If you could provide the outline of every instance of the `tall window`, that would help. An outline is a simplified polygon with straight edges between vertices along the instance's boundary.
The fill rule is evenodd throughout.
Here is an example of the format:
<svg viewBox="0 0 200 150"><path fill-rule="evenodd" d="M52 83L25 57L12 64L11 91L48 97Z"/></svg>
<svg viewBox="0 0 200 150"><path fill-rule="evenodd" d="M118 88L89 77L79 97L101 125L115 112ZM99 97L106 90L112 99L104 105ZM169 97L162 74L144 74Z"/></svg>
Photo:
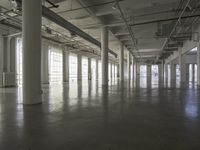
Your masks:
<svg viewBox="0 0 200 150"><path fill-rule="evenodd" d="M171 68L169 64L167 65L168 69L167 67L168 71L168 83L170 83L171 77Z"/></svg>
<svg viewBox="0 0 200 150"><path fill-rule="evenodd" d="M77 55L75 54L70 53L69 58L69 78L71 81L77 79Z"/></svg>
<svg viewBox="0 0 200 150"><path fill-rule="evenodd" d="M189 81L192 82L193 75L193 71L192 64L189 64Z"/></svg>
<svg viewBox="0 0 200 150"><path fill-rule="evenodd" d="M151 69L152 75L152 84L153 86L158 84L158 78L159 72L158 65L152 65Z"/></svg>
<svg viewBox="0 0 200 150"><path fill-rule="evenodd" d="M145 77L143 76L147 76L147 66L145 65L141 65L140 68L140 76Z"/></svg>
<svg viewBox="0 0 200 150"><path fill-rule="evenodd" d="M115 75L115 65L112 65L111 70L112 68L112 76L114 79Z"/></svg>
<svg viewBox="0 0 200 150"><path fill-rule="evenodd" d="M154 77L158 77L158 65L152 65L152 76Z"/></svg>
<svg viewBox="0 0 200 150"><path fill-rule="evenodd" d="M177 84L180 80L180 67L178 63L176 66L176 78Z"/></svg>
<svg viewBox="0 0 200 150"><path fill-rule="evenodd" d="M111 76L111 64L109 62L108 66L109 64L108 69L108 77L110 80Z"/></svg>
<svg viewBox="0 0 200 150"><path fill-rule="evenodd" d="M22 83L22 76L23 72L22 67L23 69L22 64L23 64L22 61L23 61L22 58L22 38L17 38L16 49L16 72L17 72L16 76L17 74L16 78L17 82L17 85L21 85Z"/></svg>
<svg viewBox="0 0 200 150"><path fill-rule="evenodd" d="M60 49L53 47L49 47L49 72L50 82L53 83L61 83L63 78L63 66L62 61L63 63L62 56L62 51Z"/></svg>
<svg viewBox="0 0 200 150"><path fill-rule="evenodd" d="M100 60L98 63L98 67L99 71L98 69L99 76L99 79L103 78L102 77L102 64Z"/></svg>
<svg viewBox="0 0 200 150"><path fill-rule="evenodd" d="M197 70L197 64L195 64L194 69L195 69L194 74L195 72L194 79L195 77L194 81L197 82L197 73L198 75Z"/></svg>
<svg viewBox="0 0 200 150"><path fill-rule="evenodd" d="M91 61L91 69L92 75L92 79L96 79L96 73L98 73L96 69L97 69L96 66L96 61L97 60L93 59Z"/></svg>
<svg viewBox="0 0 200 150"><path fill-rule="evenodd" d="M115 72L115 78L117 78L117 66L116 65L114 66Z"/></svg>
<svg viewBox="0 0 200 150"><path fill-rule="evenodd" d="M83 79L87 79L88 77L88 58L86 57L82 57L82 77Z"/></svg>

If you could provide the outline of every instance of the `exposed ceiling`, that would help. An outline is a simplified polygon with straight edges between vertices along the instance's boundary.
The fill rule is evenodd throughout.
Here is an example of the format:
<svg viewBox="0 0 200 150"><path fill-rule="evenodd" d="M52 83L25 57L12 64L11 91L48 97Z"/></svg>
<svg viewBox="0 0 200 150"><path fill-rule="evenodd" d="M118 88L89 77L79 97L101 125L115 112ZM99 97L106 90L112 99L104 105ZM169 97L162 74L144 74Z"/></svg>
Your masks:
<svg viewBox="0 0 200 150"><path fill-rule="evenodd" d="M155 62L159 59L167 58L171 54L176 51L178 47L182 45L184 40L192 39L194 34L192 29L194 24L198 23L199 14L199 0L117 0L76 0L48 0L59 7L54 7L46 1L44 0L43 5L50 8L52 10L96 39L100 42L101 30L102 26L108 26L110 31L109 34L109 48L113 50L117 53L119 52L119 48L121 43L125 45L127 50L128 50L138 58ZM43 18L43 26L56 31L70 37L70 33L53 22ZM9 0L1 0L0 5L11 11L12 7ZM74 39L84 43L93 49L98 49L97 47L79 37L74 37ZM132 37L128 28L130 28L134 36ZM21 17L19 16L15 18L21 19ZM124 21L122 16L126 17ZM128 25L127 27L125 21L126 21ZM119 12L121 8L122 12Z"/></svg>

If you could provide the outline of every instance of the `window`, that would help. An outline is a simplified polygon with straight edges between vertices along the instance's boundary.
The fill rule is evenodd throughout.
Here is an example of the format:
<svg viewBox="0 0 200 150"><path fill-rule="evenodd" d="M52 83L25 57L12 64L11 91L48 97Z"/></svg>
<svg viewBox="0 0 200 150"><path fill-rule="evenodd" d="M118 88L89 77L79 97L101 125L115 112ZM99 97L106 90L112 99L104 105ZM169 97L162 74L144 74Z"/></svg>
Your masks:
<svg viewBox="0 0 200 150"><path fill-rule="evenodd" d="M63 68L62 51L60 49L52 47L49 47L49 71L50 83L61 83L63 78Z"/></svg>
<svg viewBox="0 0 200 150"><path fill-rule="evenodd" d="M168 71L168 83L170 83L171 75L171 68L169 64L167 65L168 69L167 67Z"/></svg>
<svg viewBox="0 0 200 150"><path fill-rule="evenodd" d="M86 57L82 57L82 61L81 59L82 63L82 79L87 79L88 77L88 58Z"/></svg>
<svg viewBox="0 0 200 150"><path fill-rule="evenodd" d="M75 79L77 79L77 55L70 53L69 58L69 78L71 81Z"/></svg>
<svg viewBox="0 0 200 150"><path fill-rule="evenodd" d="M96 66L96 61L97 60L93 59L91 61L91 69L92 75L92 79L96 79L96 73L97 73L99 72L95 69L97 69Z"/></svg>
<svg viewBox="0 0 200 150"><path fill-rule="evenodd" d="M98 71L99 75L99 79L103 78L102 77L102 64L100 60L98 63L98 66L99 70Z"/></svg>
<svg viewBox="0 0 200 150"><path fill-rule="evenodd" d="M147 76L147 66L145 65L141 65L140 68L140 76L144 76L142 77Z"/></svg>
<svg viewBox="0 0 200 150"><path fill-rule="evenodd" d="M17 38L16 42L17 40L16 47L16 69L17 75L16 73L17 77L16 75L17 85L21 85L22 83L22 78L23 70L22 63L23 65L22 60L23 62L22 57L22 38Z"/></svg>

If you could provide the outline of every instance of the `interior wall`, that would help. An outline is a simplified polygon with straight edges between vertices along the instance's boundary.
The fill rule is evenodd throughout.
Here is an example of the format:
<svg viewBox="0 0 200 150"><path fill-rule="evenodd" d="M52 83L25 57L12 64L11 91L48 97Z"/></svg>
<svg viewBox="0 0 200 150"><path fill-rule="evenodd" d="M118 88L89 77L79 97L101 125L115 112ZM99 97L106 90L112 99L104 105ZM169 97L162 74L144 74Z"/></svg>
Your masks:
<svg viewBox="0 0 200 150"><path fill-rule="evenodd" d="M183 55L184 63L185 64L196 64L197 62L197 55L185 55L187 54ZM178 59L177 57L174 61L175 65L176 64L180 63L178 61Z"/></svg>

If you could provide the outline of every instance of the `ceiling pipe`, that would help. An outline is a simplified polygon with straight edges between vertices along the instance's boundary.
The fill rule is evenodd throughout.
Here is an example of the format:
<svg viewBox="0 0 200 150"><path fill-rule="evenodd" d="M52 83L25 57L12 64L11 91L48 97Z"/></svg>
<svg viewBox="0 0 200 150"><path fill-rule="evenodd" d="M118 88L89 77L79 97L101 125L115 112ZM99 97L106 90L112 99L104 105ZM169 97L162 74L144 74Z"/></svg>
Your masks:
<svg viewBox="0 0 200 150"><path fill-rule="evenodd" d="M131 38L132 44L137 52L140 58L141 58L140 54L138 50L134 35L132 30L127 21L121 8L119 4L118 0L116 0L116 6L118 9L120 13L121 17L123 20L130 34ZM132 53L134 52L132 52L129 50L135 59L137 57Z"/></svg>
<svg viewBox="0 0 200 150"><path fill-rule="evenodd" d="M180 14L177 21L169 35L167 39L166 37L166 40L164 42L162 47L160 56L161 56L164 48L166 44L167 44L175 30L176 30L177 25L179 24L181 19L183 15L191 0L188 0L183 10Z"/></svg>
<svg viewBox="0 0 200 150"><path fill-rule="evenodd" d="M51 10L44 6L42 6L42 13L43 17L47 18L48 19L62 27L66 29L74 34L78 35L79 36L89 42L99 47L100 49L101 47L101 43L88 34L83 31L71 23ZM117 58L117 54L113 51L109 49L109 53L113 55ZM16 0L21 6L22 1L23 0Z"/></svg>
<svg viewBox="0 0 200 150"><path fill-rule="evenodd" d="M112 4L116 2L114 1L116 0L112 1L101 3L90 5L84 6L79 8L71 9L64 11L56 12L59 14L69 12L80 10L90 8L102 6ZM123 0L118 0L121 1L125 1Z"/></svg>
<svg viewBox="0 0 200 150"><path fill-rule="evenodd" d="M145 22L141 22L132 24L129 25L131 26L136 26L150 24L162 22L173 21L179 19L179 17L171 17L173 18L162 19L154 20ZM184 19L193 18L200 17L200 14L195 14L197 15L192 15L184 16L180 18L181 20Z"/></svg>
<svg viewBox="0 0 200 150"><path fill-rule="evenodd" d="M49 7L50 8L58 8L60 6L53 3L49 0L45 0L51 5L53 6Z"/></svg>

